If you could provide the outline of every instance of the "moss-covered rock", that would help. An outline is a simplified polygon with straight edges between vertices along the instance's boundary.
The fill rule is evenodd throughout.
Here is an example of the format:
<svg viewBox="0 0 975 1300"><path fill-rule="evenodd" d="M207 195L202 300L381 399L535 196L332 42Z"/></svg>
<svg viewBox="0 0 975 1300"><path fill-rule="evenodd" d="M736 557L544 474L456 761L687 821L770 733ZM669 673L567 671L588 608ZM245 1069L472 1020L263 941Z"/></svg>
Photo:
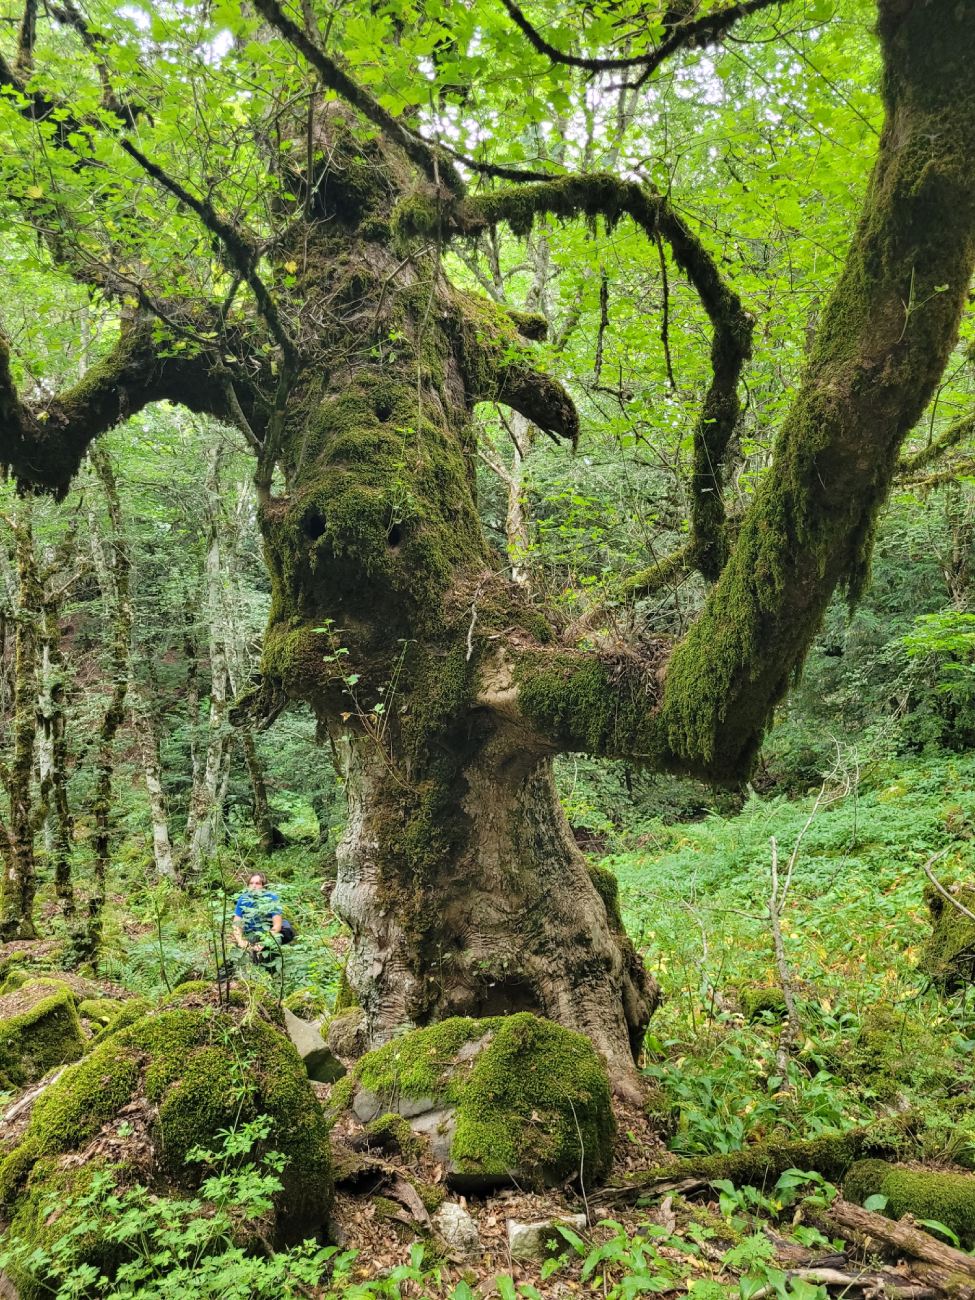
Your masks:
<svg viewBox="0 0 975 1300"><path fill-rule="evenodd" d="M83 999L78 1005L77 1009L80 1017L90 1022L98 1028L104 1028L112 1021L122 1008L123 1003L109 998L94 998L90 999Z"/></svg>
<svg viewBox="0 0 975 1300"><path fill-rule="evenodd" d="M738 997L742 1012L748 1021L756 1021L766 1014L778 1019L783 1019L786 1013L786 1003L781 987L758 984L744 985L739 991Z"/></svg>
<svg viewBox="0 0 975 1300"><path fill-rule="evenodd" d="M77 1059L83 1054L86 1044L71 991L65 985L47 980L24 983L0 998L0 1088L15 1089L39 1079L51 1069Z"/></svg>
<svg viewBox="0 0 975 1300"><path fill-rule="evenodd" d="M953 993L975 982L975 921L946 899L941 892L928 883L925 890L925 897L931 920L932 929L919 961L919 967L929 978L934 986L945 994ZM975 913L975 883L952 881L942 881L945 890L970 912Z"/></svg>
<svg viewBox="0 0 975 1300"><path fill-rule="evenodd" d="M857 1034L834 1054L832 1065L836 1073L883 1098L890 1097L905 1083L942 1087L951 1081L953 1072L947 1047L929 1027L921 1024L906 1010L885 1004L877 1004L865 1010Z"/></svg>
<svg viewBox="0 0 975 1300"><path fill-rule="evenodd" d="M268 1233L280 1243L322 1233L331 1201L332 1185L327 1125L297 1054L287 1038L263 1017L212 1006L168 1006L146 1015L100 1042L38 1099L21 1143L0 1164L0 1197L9 1209L12 1238L32 1241L41 1204L47 1202L67 1170L87 1170L95 1148L124 1181L136 1179L162 1192L197 1189L206 1167L191 1155L195 1147L220 1148L219 1134L263 1115L271 1119L270 1137L251 1151L252 1159L273 1148L285 1158Z"/></svg>
<svg viewBox="0 0 975 1300"><path fill-rule="evenodd" d="M332 1095L336 1109L349 1107L364 1124L390 1111L408 1118L414 1131L426 1135L446 1164L451 1185L476 1192L511 1183L536 1189L581 1176L590 1185L605 1174L610 1164L615 1127L607 1075L601 1058L586 1038L527 1012L482 1020L455 1018L406 1035L363 1057Z"/></svg>
<svg viewBox="0 0 975 1300"><path fill-rule="evenodd" d="M872 1195L886 1196L887 1202L883 1212L895 1220L909 1213L919 1220L932 1220L944 1225L956 1234L966 1250L975 1244L975 1176L938 1170L919 1170L893 1165L881 1160L864 1160L852 1165L843 1184L844 1196L862 1205Z"/></svg>
<svg viewBox="0 0 975 1300"><path fill-rule="evenodd" d="M328 1015L328 1003L324 994L320 989L310 988L304 988L290 994L283 1000L283 1007L297 1016L310 1022L320 1020Z"/></svg>

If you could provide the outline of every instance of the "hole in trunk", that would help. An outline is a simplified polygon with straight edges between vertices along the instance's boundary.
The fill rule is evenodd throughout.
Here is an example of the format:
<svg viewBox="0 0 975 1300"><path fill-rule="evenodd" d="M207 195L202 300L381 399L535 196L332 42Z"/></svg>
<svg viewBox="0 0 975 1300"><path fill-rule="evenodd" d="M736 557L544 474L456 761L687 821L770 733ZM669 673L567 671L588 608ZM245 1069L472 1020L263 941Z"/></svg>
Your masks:
<svg viewBox="0 0 975 1300"><path fill-rule="evenodd" d="M522 1011L541 1012L541 1005L534 986L525 978L518 976L493 977L485 974L479 980L474 992L475 1005L469 1014L477 1018L508 1014Z"/></svg>
<svg viewBox="0 0 975 1300"><path fill-rule="evenodd" d="M387 534L387 543L390 548L394 548L398 547L402 540L403 534L402 526L398 523L394 523L390 528Z"/></svg>
<svg viewBox="0 0 975 1300"><path fill-rule="evenodd" d="M312 509L305 515L302 526L306 537L310 540L315 541L321 538L326 532L326 522L324 516L316 509Z"/></svg>
<svg viewBox="0 0 975 1300"><path fill-rule="evenodd" d="M380 398L375 405L375 413L380 421L385 422L389 420L393 413L393 404L388 399Z"/></svg>

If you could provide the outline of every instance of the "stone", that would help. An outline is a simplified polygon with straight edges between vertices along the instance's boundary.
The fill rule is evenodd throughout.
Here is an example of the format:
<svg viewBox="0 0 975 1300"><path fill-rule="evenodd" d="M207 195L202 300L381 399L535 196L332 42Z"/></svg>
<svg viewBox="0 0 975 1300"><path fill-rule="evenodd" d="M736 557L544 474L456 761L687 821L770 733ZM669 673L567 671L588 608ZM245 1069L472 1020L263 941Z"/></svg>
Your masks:
<svg viewBox="0 0 975 1300"><path fill-rule="evenodd" d="M448 1250L453 1256L468 1260L480 1254L481 1244L476 1224L470 1214L459 1203L447 1201L432 1216L433 1226L442 1239Z"/></svg>
<svg viewBox="0 0 975 1300"><path fill-rule="evenodd" d="M348 1108L360 1123L368 1124L381 1114L395 1113L408 1121L414 1133L429 1140L434 1157L445 1165L448 1186L463 1193L482 1194L507 1186L535 1189L559 1185L584 1173L587 1183L594 1183L607 1172L612 1158L615 1123L605 1065L588 1039L528 1012L481 1020L455 1018L402 1035L358 1060L332 1095L335 1112Z"/></svg>
<svg viewBox="0 0 975 1300"><path fill-rule="evenodd" d="M531 1222L521 1222L510 1218L507 1223L509 1251L511 1260L521 1262L545 1259L560 1254L567 1244L557 1229L561 1226L578 1233L584 1231L587 1225L586 1214L571 1214L546 1220Z"/></svg>
<svg viewBox="0 0 975 1300"><path fill-rule="evenodd" d="M285 1029L303 1062L310 1079L316 1082L331 1083L342 1077L346 1072L345 1066L338 1060L318 1030L308 1022L301 1019L285 1007L283 1011Z"/></svg>
<svg viewBox="0 0 975 1300"><path fill-rule="evenodd" d="M359 1008L353 1007L333 1017L328 1024L326 1033L328 1046L336 1056L345 1060L355 1060L362 1056L366 1049L367 1042L365 1013Z"/></svg>

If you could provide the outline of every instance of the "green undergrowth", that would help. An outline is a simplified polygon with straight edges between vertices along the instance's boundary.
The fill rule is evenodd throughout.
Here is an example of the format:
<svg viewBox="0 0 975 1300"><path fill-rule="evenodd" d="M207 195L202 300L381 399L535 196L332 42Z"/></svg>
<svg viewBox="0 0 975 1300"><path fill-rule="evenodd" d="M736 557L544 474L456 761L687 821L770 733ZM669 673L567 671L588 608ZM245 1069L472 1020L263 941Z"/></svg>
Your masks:
<svg viewBox="0 0 975 1300"><path fill-rule="evenodd" d="M975 804L975 758L969 755L898 765L834 774L819 808L806 829L816 799L750 798L737 817L710 816L692 825L644 825L638 846L602 860L617 874L625 924L666 992L647 1037L647 1073L659 1088L654 1105L674 1131L669 1144L679 1153L727 1153L767 1138L813 1136L877 1121L897 1126L913 1154L975 1166L975 1018L964 995L941 998L919 965L930 930L923 865L935 852L946 850L936 869L953 878L975 878L975 841L963 810ZM801 1033L785 1074L775 1060L784 1011L768 916L772 836L777 843L781 871L801 835L801 844L782 923L784 947L794 987Z"/></svg>

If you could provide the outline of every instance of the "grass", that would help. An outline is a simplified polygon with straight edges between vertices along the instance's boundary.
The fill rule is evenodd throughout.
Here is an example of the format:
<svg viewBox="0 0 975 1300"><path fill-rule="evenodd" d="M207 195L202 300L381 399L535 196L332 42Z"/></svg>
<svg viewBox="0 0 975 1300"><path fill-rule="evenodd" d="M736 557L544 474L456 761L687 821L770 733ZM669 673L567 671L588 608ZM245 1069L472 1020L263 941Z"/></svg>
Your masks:
<svg viewBox="0 0 975 1300"><path fill-rule="evenodd" d="M665 990L665 1001L650 1026L647 1073L660 1084L677 1126L670 1145L683 1152L728 1152L776 1132L808 1134L869 1121L895 1105L916 1112L932 1154L974 1155L975 1129L967 1114L975 1035L975 1021L964 1001L946 1002L929 989L915 964L928 932L922 865L936 850L949 849L940 866L971 875L975 869L975 758L967 756L873 769L861 781L841 780L841 792L808 821L815 800L751 799L734 819L713 815L693 825L645 827L638 847L603 860L620 878L624 921ZM768 1011L750 1025L735 1010L744 988L778 985L767 908L773 835L783 862L802 837L783 925L784 946L796 988L803 1035L786 1078L775 1066L780 1021ZM877 1006L894 1009L901 1061L909 1044L916 1065L903 1079L882 1079L864 1067L858 1038Z"/></svg>

